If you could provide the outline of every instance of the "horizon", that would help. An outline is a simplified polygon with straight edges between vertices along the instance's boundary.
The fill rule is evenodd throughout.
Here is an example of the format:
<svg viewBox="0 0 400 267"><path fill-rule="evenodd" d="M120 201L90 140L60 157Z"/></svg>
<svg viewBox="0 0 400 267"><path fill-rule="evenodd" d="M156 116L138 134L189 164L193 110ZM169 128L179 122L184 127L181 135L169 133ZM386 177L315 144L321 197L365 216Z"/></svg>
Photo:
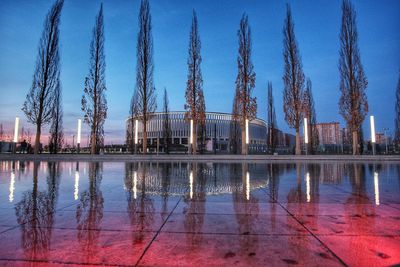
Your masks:
<svg viewBox="0 0 400 267"><path fill-rule="evenodd" d="M284 120L282 99L283 83L282 29L286 11L285 3L280 1L262 2L253 5L237 1L173 1L150 1L154 46L154 80L157 92L157 111L161 111L162 89L167 87L171 112L184 110L187 69L187 58L192 10L195 9L198 17L203 61L201 66L203 74L206 112L231 113L237 70L238 39L236 35L242 13L248 14L252 33L252 59L256 75L256 85L254 92L258 103L257 118L266 120L267 100L267 82L272 81L278 128L293 135L294 130L289 128ZM108 114L105 124L105 144L125 144L125 121L129 116L129 104L135 85L136 55L136 41L138 29L138 17L140 1L116 1L106 0L102 1L65 1L61 16L60 37L61 63L61 79L63 91L64 127L65 141L70 143L77 127L77 120L84 117L80 107L84 84L84 79L89 70L89 46L96 15L102 2L105 22L105 43ZM386 0L381 1L352 1L357 13L357 23L361 60L369 83L366 91L370 110L364 121L364 139L370 138L369 126L369 115L375 115L377 134L388 128L391 136L394 126L395 105L394 96L399 76L400 42L400 1ZM5 0L0 2L0 31L3 37L0 46L0 76L2 97L0 101L0 123L5 131L13 134L15 117L20 116L20 126L35 133L34 125L28 124L21 108L31 84L39 39L42 32L44 19L54 1L40 0L34 2ZM323 6L319 1L288 1L291 8L305 76L311 79L318 123L339 122L342 129L346 125L339 113L338 101L340 96L338 63L339 59L339 36L342 1L326 1ZM89 127L83 123L82 134L82 143L86 143ZM42 141L47 144L48 125L42 129ZM225 103L221 104L221 98L225 99Z"/></svg>

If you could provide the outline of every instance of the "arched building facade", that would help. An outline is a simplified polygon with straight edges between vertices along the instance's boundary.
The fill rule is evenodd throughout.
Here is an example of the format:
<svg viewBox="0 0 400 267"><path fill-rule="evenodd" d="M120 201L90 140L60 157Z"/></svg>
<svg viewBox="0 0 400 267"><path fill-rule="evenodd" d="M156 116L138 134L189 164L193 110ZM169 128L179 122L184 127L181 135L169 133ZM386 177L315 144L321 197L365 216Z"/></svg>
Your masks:
<svg viewBox="0 0 400 267"><path fill-rule="evenodd" d="M212 151L214 150L228 152L232 149L232 130L234 125L231 114L226 113L206 112L206 122L205 133L203 142L205 145L205 151ZM180 147L183 150L187 149L190 132L190 123L185 120L185 111L174 111L169 113L169 117L171 128L171 144L176 147ZM249 151L254 152L265 152L266 148L267 125L264 120L257 118L249 122ZM156 149L158 142L163 145L163 136L165 113L161 112L155 112L151 119L148 123L147 128L148 143L150 149ZM126 119L127 139L134 138L135 117ZM142 145L143 133L143 124L138 120L138 143ZM239 133L238 138L240 138L240 126L236 129ZM201 138L199 134L197 138ZM198 144L201 143L199 139Z"/></svg>

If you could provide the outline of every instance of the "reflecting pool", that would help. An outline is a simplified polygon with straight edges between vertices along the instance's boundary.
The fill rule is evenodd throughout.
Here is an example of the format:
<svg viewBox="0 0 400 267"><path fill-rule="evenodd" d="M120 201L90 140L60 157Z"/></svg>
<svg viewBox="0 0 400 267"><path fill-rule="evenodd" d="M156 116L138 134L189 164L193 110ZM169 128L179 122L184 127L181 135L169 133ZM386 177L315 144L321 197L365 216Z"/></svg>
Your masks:
<svg viewBox="0 0 400 267"><path fill-rule="evenodd" d="M319 162L313 163L297 162L257 164L253 163L123 162L43 162L8 161L0 163L0 265L27 265L82 264L168 266L246 266L303 265L338 266L342 265L359 266L384 266L400 264L400 164Z"/></svg>

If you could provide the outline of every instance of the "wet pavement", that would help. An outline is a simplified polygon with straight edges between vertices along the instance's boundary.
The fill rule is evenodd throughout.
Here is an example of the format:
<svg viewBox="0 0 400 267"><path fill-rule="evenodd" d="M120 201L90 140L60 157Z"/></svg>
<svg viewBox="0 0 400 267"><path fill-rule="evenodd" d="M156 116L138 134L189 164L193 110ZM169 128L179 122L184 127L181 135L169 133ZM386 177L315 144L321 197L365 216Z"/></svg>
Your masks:
<svg viewBox="0 0 400 267"><path fill-rule="evenodd" d="M275 266L297 265L318 266L388 266L400 264L400 163L328 163L324 162L306 163L252 163L134 162L58 162L2 161L0 165L0 265L11 266L97 265L140 266Z"/></svg>

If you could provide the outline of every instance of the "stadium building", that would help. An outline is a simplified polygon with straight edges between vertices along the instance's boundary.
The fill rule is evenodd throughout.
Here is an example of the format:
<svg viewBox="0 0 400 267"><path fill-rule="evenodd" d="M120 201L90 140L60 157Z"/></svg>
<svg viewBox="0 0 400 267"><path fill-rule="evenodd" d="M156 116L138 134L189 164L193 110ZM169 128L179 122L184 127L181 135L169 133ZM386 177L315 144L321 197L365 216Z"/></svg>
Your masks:
<svg viewBox="0 0 400 267"><path fill-rule="evenodd" d="M213 151L230 152L232 149L232 133L233 125L232 115L227 113L206 112L206 128L203 142L205 151ZM171 128L171 142L173 150L187 151L190 132L190 124L185 119L185 111L179 111L177 112L169 112L169 117ZM266 151L266 145L267 125L264 120L257 118L249 122L249 152L256 153L262 153ZM164 123L165 113L161 112L155 112L147 126L147 134L149 150L156 151L157 147L162 151ZM126 120L127 134L127 140L134 135L135 118L129 118ZM143 138L143 124L138 120L138 137L139 151L141 146ZM199 133L198 132L198 146L201 142ZM237 138L241 138L240 129L238 129L239 133Z"/></svg>

